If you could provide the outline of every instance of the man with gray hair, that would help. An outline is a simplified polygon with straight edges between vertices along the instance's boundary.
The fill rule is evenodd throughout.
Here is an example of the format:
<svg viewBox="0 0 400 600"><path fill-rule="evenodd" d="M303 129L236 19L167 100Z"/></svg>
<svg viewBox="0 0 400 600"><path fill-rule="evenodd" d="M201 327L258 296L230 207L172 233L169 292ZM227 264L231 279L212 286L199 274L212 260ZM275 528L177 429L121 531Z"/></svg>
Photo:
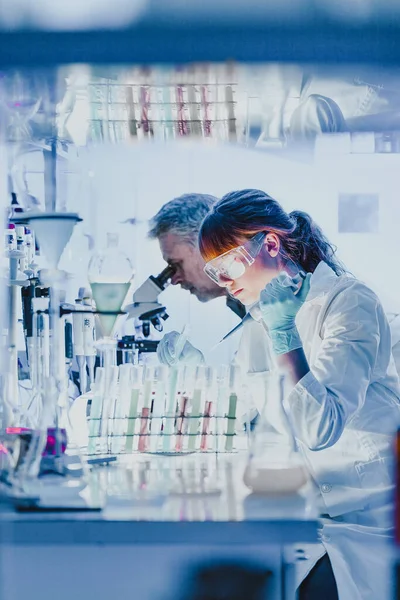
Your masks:
<svg viewBox="0 0 400 600"><path fill-rule="evenodd" d="M227 289L215 284L204 272L204 261L200 254L198 247L198 234L202 221L217 200L214 196L206 194L191 193L182 195L164 204L154 217L150 221L149 238L158 240L163 258L176 271L171 279L171 285L177 285L195 295L200 302L207 302L218 297L226 296L227 306L241 318L245 315L245 310L242 304L227 294ZM160 361L166 364L171 364L178 358L186 362L196 363L203 359L202 353L187 341L180 357L174 356L174 346L179 336L178 332L169 332L161 341L158 348L158 354Z"/></svg>
<svg viewBox="0 0 400 600"><path fill-rule="evenodd" d="M166 203L151 220L148 236L153 239L158 239L163 258L175 271L171 281L171 285L179 285L184 289L195 295L202 302L206 302L215 298L226 295L226 290L212 282L204 272L204 262L198 249L198 233L203 220L217 199L212 195L192 193L183 195Z"/></svg>

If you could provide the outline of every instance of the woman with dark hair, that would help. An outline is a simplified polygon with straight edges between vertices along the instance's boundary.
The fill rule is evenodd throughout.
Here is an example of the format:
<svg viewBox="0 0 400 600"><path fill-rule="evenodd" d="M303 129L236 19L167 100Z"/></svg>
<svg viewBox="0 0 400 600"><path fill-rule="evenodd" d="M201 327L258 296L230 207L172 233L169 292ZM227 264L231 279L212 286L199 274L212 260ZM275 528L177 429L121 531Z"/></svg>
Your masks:
<svg viewBox="0 0 400 600"><path fill-rule="evenodd" d="M381 600L391 597L389 551L392 527L393 461L393 434L400 423L400 389L391 351L391 339L389 326L379 299L367 286L348 274L336 257L335 250L309 215L297 211L287 214L275 200L260 190L243 190L228 194L214 205L202 224L199 236L199 247L206 264L205 271L213 281L226 288L230 294L247 306L250 312L263 326L270 345L275 366L287 375L291 389L285 400L285 409L290 415L299 447L317 488L321 516L321 547L316 548L314 561L299 588L300 599ZM245 481L252 488L251 476L247 472Z"/></svg>

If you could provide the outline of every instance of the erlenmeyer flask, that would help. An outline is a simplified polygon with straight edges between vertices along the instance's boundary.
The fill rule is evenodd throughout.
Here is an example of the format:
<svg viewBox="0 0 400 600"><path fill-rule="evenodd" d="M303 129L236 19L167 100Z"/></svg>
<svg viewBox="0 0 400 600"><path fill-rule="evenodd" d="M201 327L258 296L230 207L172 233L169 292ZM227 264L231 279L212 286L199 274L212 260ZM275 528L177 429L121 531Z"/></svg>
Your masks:
<svg viewBox="0 0 400 600"><path fill-rule="evenodd" d="M262 380L265 400L263 410L254 431L251 443L248 463L245 470L244 479L245 484L255 492L263 494L280 494L297 493L305 486L309 477L301 452L297 443L291 422L284 410L283 403L285 392L285 377L278 373L268 373L263 376Z"/></svg>

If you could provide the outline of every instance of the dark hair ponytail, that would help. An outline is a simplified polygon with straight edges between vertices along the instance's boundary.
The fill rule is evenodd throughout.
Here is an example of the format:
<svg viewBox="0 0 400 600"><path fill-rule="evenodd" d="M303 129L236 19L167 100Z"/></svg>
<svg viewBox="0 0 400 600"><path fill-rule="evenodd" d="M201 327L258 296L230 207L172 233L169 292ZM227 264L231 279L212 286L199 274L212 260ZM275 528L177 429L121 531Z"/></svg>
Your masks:
<svg viewBox="0 0 400 600"><path fill-rule="evenodd" d="M289 214L285 212L279 203L263 191L254 189L250 189L231 192L215 203L201 225L199 236L199 247L203 258L207 261L241 244L244 238L249 238L261 231L273 232L279 237L281 244L281 254L287 260L292 260L298 264L307 272L314 272L319 262L323 261L327 263L337 275L345 273L345 269L335 255L336 249L327 239L320 228L307 213L300 211L294 211Z"/></svg>
<svg viewBox="0 0 400 600"><path fill-rule="evenodd" d="M284 236L281 240L284 252L287 256L302 266L306 272L314 272L319 262L323 261L329 265L338 276L346 272L344 267L340 261L336 258L336 248L331 244L322 231L320 227L316 224L308 213L296 210L289 213L290 219L294 221L294 228L293 233L289 236Z"/></svg>

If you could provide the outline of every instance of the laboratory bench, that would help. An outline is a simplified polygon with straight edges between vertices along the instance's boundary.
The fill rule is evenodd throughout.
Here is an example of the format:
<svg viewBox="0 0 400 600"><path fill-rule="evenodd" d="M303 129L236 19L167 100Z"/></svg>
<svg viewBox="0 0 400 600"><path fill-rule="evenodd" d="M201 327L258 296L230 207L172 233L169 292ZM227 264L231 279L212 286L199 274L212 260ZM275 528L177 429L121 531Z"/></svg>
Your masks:
<svg viewBox="0 0 400 600"><path fill-rule="evenodd" d="M102 498L106 493L107 501L102 510L83 510L18 511L4 502L0 510L0 599L15 600L43 598L43 585L56 592L51 595L59 600L67 600L91 597L101 600L129 594L140 600L179 600L187 574L210 562L242 561L272 572L267 584L267 600L292 600L295 596L294 569L298 561L307 561L307 544L318 542L318 521L316 509L309 494L283 497L263 497L251 494L241 481L245 458L239 454L215 455L193 455L172 457L154 456L119 457L116 463L92 469L89 480L91 498Z"/></svg>

